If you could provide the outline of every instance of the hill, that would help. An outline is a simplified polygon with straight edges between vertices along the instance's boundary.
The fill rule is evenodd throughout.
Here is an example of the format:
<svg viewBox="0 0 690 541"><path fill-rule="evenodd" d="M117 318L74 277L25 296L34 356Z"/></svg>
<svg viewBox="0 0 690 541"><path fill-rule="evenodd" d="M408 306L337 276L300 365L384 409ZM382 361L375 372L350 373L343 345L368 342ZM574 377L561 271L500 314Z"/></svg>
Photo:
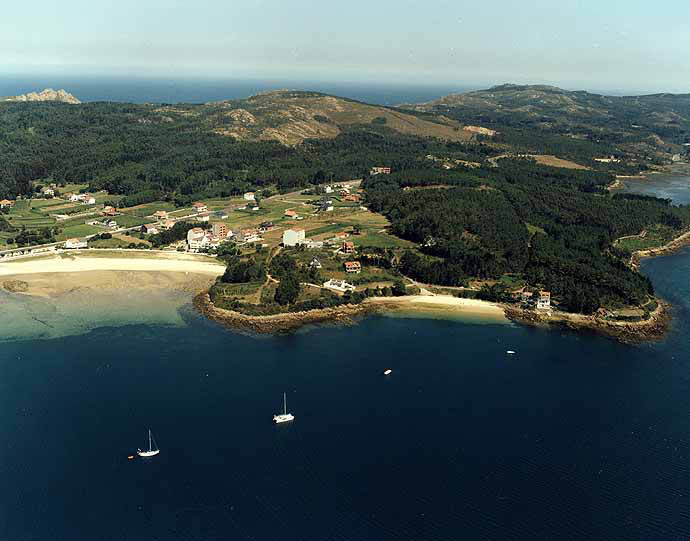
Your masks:
<svg viewBox="0 0 690 541"><path fill-rule="evenodd" d="M359 178L373 166L386 164L400 169L424 157L435 144L470 144L476 136L457 121L432 114L371 105L318 93L280 90L243 99L200 104L135 104L96 102L75 105L47 100L51 95L43 93L43 101L27 96L0 103L0 153L4 156L0 166L0 197L32 194L39 180L86 184L93 190L106 189L109 193L133 196L124 203L136 204L166 197L182 202L195 198L227 195L262 186L289 189L334 178Z"/></svg>
<svg viewBox="0 0 690 541"><path fill-rule="evenodd" d="M464 124L476 124L499 133L493 140L495 144L518 151L547 154L556 149L562 158L573 158L591 162L599 153L614 154L617 158L639 166L646 160L652 163L661 164L672 161L675 154L683 155L688 147L684 145L690 142L690 95L659 94L642 96L608 96L581 91L570 91L551 86L506 84L485 90L449 95L425 104L411 104L404 107L417 111L448 117Z"/></svg>
<svg viewBox="0 0 690 541"><path fill-rule="evenodd" d="M352 126L376 125L385 126L398 133L426 137L434 137L454 141L466 141L472 137L457 121L432 115L422 117L419 113L398 111L392 108L377 106L314 92L278 90L263 93L244 99L208 103L202 106L186 105L164 106L153 110L171 118L197 118L207 124L215 133L245 141L259 141L274 140L286 145L295 145L312 138L333 138Z"/></svg>

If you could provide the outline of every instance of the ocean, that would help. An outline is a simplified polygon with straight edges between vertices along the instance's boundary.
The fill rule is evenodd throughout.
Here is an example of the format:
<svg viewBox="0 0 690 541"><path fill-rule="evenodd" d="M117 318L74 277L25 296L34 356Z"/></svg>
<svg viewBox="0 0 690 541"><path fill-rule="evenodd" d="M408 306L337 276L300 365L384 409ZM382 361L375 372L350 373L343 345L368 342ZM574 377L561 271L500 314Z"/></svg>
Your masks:
<svg viewBox="0 0 690 541"><path fill-rule="evenodd" d="M0 75L0 96L17 95L46 88L65 89L83 102L108 101L139 103L202 103L221 100L245 98L261 92L279 89L287 89L316 91L369 103L390 106L406 103L419 103L433 100L448 94L479 89L466 84L450 84L444 85L343 82L266 80L226 79L198 79L182 78L178 79L158 78L59 76L16 76Z"/></svg>
<svg viewBox="0 0 690 541"><path fill-rule="evenodd" d="M660 295L674 304L674 321L669 335L661 342L628 346L592 333L459 321L370 317L351 327L315 326L289 335L257 337L230 331L202 318L186 304L176 309L180 320L120 321L66 336L4 340L0 351L0 540L251 540L690 539L690 289L690 249L642 263ZM162 451L155 459L127 459L146 439L150 427ZM289 425L273 426L272 415L281 409L283 391L296 420Z"/></svg>

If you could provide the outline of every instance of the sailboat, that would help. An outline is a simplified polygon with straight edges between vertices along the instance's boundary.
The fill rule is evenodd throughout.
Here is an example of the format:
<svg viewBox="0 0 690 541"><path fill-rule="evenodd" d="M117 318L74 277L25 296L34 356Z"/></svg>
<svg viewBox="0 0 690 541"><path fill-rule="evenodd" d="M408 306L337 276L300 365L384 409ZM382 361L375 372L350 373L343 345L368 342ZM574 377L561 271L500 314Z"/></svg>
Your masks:
<svg viewBox="0 0 690 541"><path fill-rule="evenodd" d="M149 447L148 451L145 450L137 449L137 455L141 457L151 457L157 455L160 451L157 446L153 437L150 428L148 431Z"/></svg>
<svg viewBox="0 0 690 541"><path fill-rule="evenodd" d="M293 421L295 416L287 412L286 399L286 393L284 393L284 410L282 414L278 414L273 416L273 421L277 424Z"/></svg>

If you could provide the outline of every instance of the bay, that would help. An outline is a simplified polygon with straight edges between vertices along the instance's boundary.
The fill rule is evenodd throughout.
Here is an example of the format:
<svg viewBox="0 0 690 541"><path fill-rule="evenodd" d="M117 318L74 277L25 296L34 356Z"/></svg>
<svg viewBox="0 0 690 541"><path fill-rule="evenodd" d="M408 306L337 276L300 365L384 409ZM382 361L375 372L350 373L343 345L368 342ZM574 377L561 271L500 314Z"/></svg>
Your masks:
<svg viewBox="0 0 690 541"><path fill-rule="evenodd" d="M642 270L651 277L659 294L674 304L675 321L665 341L628 346L594 334L486 323L381 317L367 318L354 327L318 326L285 336L258 337L232 332L203 319L187 305L175 308L181 322L115 322L79 334L46 339L10 339L0 346L0 540L85 539L126 540L301 539L681 539L690 537L688 506L690 491L690 250L642 262ZM153 460L127 460L128 455L145 444L148 427L155 435L162 453ZM283 391L296 422L274 427L270 417L280 409Z"/></svg>

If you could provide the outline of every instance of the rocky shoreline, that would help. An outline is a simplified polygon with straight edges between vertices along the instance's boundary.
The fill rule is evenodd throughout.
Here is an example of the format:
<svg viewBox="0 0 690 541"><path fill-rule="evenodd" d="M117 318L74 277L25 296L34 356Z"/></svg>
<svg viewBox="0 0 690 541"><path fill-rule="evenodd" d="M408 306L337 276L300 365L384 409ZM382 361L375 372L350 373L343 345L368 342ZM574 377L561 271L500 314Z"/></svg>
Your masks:
<svg viewBox="0 0 690 541"><path fill-rule="evenodd" d="M644 250L640 250L633 252L630 263L633 268L637 270L641 259L669 255L690 244L690 231L688 231L671 240L671 241L664 245L656 248L652 248Z"/></svg>
<svg viewBox="0 0 690 541"><path fill-rule="evenodd" d="M194 297L193 303L195 308L206 317L218 323L231 328L264 334L287 332L294 330L309 324L326 323L345 325L352 325L358 317L378 312L378 307L365 303L354 305L344 305L336 307L299 312L260 316L252 316L229 310L218 308L212 302L207 291Z"/></svg>
<svg viewBox="0 0 690 541"><path fill-rule="evenodd" d="M229 328L261 334L275 334L293 331L308 324L329 323L343 325L352 325L360 317L398 308L395 304L385 303L363 303L356 305L345 305L333 308L263 316L252 316L229 310L218 308L213 304L208 293L204 292L197 295L194 299L194 307L206 317ZM567 328L573 330L587 330L597 332L626 343L638 343L663 339L668 330L670 321L670 304L660 301L655 311L645 320L632 322L609 320L602 317L567 313L555 311L548 314L520 308L512 305L501 305L507 319L520 324L535 326Z"/></svg>
<svg viewBox="0 0 690 541"><path fill-rule="evenodd" d="M609 320L595 315L590 316L560 312L553 312L549 314L541 314L531 310L526 310L511 306L505 306L505 312L507 318L518 323L535 326L560 327L575 330L588 330L600 333L625 343L638 343L661 340L667 334L671 321L670 304L659 300L657 308L645 320L632 322Z"/></svg>

